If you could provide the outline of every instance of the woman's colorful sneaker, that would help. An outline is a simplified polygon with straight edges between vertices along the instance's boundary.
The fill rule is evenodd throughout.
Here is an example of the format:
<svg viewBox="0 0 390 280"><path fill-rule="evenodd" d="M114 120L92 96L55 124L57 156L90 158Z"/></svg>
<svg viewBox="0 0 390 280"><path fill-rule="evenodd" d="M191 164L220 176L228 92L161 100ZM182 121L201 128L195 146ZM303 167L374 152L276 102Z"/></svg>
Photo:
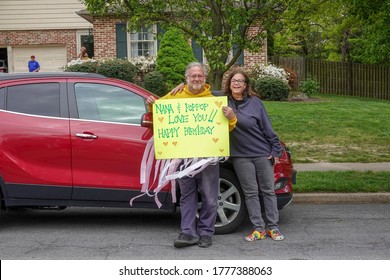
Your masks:
<svg viewBox="0 0 390 280"><path fill-rule="evenodd" d="M266 232L264 229L262 232L256 231L258 230L253 230L253 232L249 235L246 237L245 238L246 241L251 242L257 240L261 240L265 238L266 236Z"/></svg>
<svg viewBox="0 0 390 280"><path fill-rule="evenodd" d="M280 241L284 239L284 237L280 232L278 228L275 228L268 230L268 234L272 239L276 241Z"/></svg>

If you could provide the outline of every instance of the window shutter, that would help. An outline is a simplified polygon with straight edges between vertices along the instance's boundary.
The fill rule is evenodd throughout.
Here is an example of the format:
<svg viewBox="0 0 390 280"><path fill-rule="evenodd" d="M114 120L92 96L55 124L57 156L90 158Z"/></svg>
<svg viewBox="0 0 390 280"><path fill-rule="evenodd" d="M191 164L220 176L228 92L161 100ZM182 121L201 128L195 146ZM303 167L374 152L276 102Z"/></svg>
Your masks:
<svg viewBox="0 0 390 280"><path fill-rule="evenodd" d="M128 57L127 52L127 39L126 24L124 23L120 23L116 24L116 48L117 58L126 58Z"/></svg>
<svg viewBox="0 0 390 280"><path fill-rule="evenodd" d="M235 65L240 65L240 66L244 65L244 50L243 50L238 58L235 63ZM238 45L236 44L234 44L233 47L233 56L237 53L238 49Z"/></svg>
<svg viewBox="0 0 390 280"><path fill-rule="evenodd" d="M192 45L192 49L195 57L198 61L199 63L203 63L203 51L201 46L194 40L193 39L191 43Z"/></svg>
<svg viewBox="0 0 390 280"><path fill-rule="evenodd" d="M163 37L166 32L166 30L162 28L160 24L158 22L157 24L157 52L159 51L162 37Z"/></svg>

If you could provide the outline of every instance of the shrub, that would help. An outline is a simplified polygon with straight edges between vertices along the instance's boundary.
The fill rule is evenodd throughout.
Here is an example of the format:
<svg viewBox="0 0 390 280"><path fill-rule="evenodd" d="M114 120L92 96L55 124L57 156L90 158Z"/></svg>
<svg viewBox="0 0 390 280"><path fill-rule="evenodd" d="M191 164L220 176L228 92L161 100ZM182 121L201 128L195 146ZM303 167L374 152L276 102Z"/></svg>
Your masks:
<svg viewBox="0 0 390 280"><path fill-rule="evenodd" d="M184 38L184 36L182 32L176 29L169 29L164 35L161 41L161 45L157 57L157 70L165 76L166 82L166 86L170 89L174 87L180 83L184 81L184 73L187 66L190 62L196 61L196 60L190 46Z"/></svg>
<svg viewBox="0 0 390 280"><path fill-rule="evenodd" d="M90 60L86 60L76 59L78 60L73 60L70 62L63 68L65 72L79 72L96 73L97 65L98 65L97 61L92 59Z"/></svg>
<svg viewBox="0 0 390 280"><path fill-rule="evenodd" d="M134 82L134 81L136 74L136 67L130 62L126 60L114 59L112 60L106 60L99 63L96 72L111 78L116 78L122 80L124 80L130 82Z"/></svg>
<svg viewBox="0 0 390 280"><path fill-rule="evenodd" d="M264 78L257 79L255 82L254 87L254 91L258 93L261 97L267 100L280 101L287 100L288 98L290 89L286 83L281 80L277 78L271 77L262 77Z"/></svg>
<svg viewBox="0 0 390 280"><path fill-rule="evenodd" d="M96 73L101 74L107 77L120 79L125 81L134 82L136 74L136 67L130 62L126 60L115 59L107 60L100 60L100 61L92 59L90 60L85 60L77 59L70 62L63 68L65 72L79 72Z"/></svg>
<svg viewBox="0 0 390 280"><path fill-rule="evenodd" d="M310 97L314 94L318 94L320 90L320 85L316 78L313 76L308 76L307 79L301 82L300 85L299 89L308 97Z"/></svg>
<svg viewBox="0 0 390 280"><path fill-rule="evenodd" d="M144 88L153 93L159 96L162 96L166 94L165 78L164 77L161 73L157 71L153 71L145 75L145 79L143 85Z"/></svg>

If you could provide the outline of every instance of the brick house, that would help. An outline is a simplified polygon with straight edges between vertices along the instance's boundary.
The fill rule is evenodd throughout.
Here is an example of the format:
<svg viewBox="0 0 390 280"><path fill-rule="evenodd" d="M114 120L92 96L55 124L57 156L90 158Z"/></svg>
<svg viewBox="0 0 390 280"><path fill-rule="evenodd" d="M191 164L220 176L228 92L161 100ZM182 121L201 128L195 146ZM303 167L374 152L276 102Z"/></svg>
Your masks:
<svg viewBox="0 0 390 280"><path fill-rule="evenodd" d="M159 45L159 41L154 34L159 34L161 31L158 25L153 26L151 29L144 29L139 32L128 32L126 29L126 24L113 16L92 16L86 9L78 12L79 15L93 24L94 48L94 54L96 58L130 58L135 56L148 55L157 55ZM236 64L247 69L256 64L265 64L267 61L267 48L265 43L261 52L259 53L254 53L247 51L239 58ZM190 42L195 56L199 62L205 63L202 48L194 42ZM249 33L256 33L259 28L253 27Z"/></svg>
<svg viewBox="0 0 390 280"><path fill-rule="evenodd" d="M76 58L81 46L87 46L89 53L93 52L92 41L92 24L77 15L75 12L86 8L77 0L54 0L2 1L0 3L0 59L7 61L9 72L28 72L27 63L30 59L30 55L34 54L41 65L41 71L58 71L71 60Z"/></svg>
<svg viewBox="0 0 390 280"><path fill-rule="evenodd" d="M126 24L114 17L106 16L107 17L91 16L83 4L76 0L31 0L23 1L23 5L18 1L0 1L0 60L7 60L9 72L27 72L27 63L33 53L41 65L41 71L59 71L68 62L76 58L81 46L86 46L89 55L99 59L104 58L129 58L144 55L156 55L159 47L159 41L155 38L154 34L161 32L157 24L151 29L145 28L136 33L126 31ZM258 64L267 62L266 45L261 53L253 53L246 51L236 63L249 69L253 64ZM195 56L200 62L204 62L203 52L199 45L192 41L192 46ZM255 28L250 32L257 32Z"/></svg>

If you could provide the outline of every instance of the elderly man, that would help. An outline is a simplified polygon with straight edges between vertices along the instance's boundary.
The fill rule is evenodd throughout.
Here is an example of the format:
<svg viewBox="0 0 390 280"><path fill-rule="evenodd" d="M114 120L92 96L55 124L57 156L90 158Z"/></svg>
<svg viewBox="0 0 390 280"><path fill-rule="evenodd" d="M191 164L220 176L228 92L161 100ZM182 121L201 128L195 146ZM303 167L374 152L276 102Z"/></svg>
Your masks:
<svg viewBox="0 0 390 280"><path fill-rule="evenodd" d="M178 179L181 195L180 201L181 215L181 232L178 238L174 240L174 247L180 248L197 244L199 247L206 248L212 245L212 237L215 231L215 225L217 214L217 200L219 185L219 164L211 164L193 177L185 177ZM162 99L181 98L202 98L213 97L209 85L205 83L206 79L206 72L203 65L196 62L192 62L187 67L185 72L186 84L184 88L180 93L174 94L168 94L162 97ZM196 217L198 201L198 191L202 199L202 207L199 212L199 218ZM237 120L234 115L225 116L229 119L229 126L233 128ZM156 99L152 96L145 101L151 111L152 105Z"/></svg>

